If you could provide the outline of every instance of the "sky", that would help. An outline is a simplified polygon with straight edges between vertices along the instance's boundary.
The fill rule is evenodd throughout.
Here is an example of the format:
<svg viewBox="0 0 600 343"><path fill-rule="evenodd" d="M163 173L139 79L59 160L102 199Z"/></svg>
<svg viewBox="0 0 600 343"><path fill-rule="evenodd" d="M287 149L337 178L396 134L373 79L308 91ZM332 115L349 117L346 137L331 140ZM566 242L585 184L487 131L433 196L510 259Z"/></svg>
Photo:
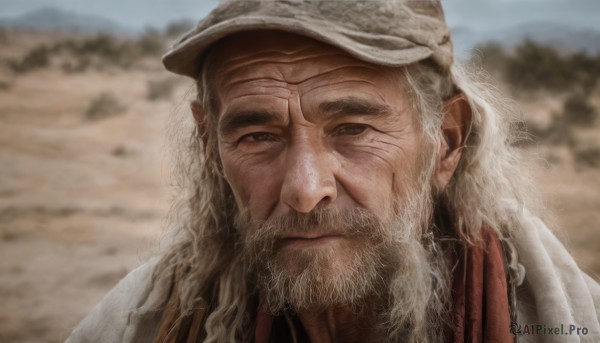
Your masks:
<svg viewBox="0 0 600 343"><path fill-rule="evenodd" d="M600 31L600 0L442 0L444 6L448 23L452 27L463 26L482 31L509 27L528 22L550 21L577 27L587 28Z"/></svg>
<svg viewBox="0 0 600 343"><path fill-rule="evenodd" d="M446 12L448 24L452 27L466 27L477 30L492 30L509 27L526 22L537 21L552 21L600 31L600 0L442 0ZM127 26L138 29L149 26L161 28L171 21L183 18L187 18L196 20L201 18L218 4L218 0L0 0L0 17L12 17L34 9L51 6L86 14L96 14L116 21Z"/></svg>

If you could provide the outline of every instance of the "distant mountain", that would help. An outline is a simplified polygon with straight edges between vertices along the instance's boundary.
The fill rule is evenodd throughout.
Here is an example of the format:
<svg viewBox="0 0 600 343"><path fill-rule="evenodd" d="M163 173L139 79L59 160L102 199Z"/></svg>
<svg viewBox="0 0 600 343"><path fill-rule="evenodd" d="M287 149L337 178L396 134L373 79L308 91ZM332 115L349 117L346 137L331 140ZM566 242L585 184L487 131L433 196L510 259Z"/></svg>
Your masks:
<svg viewBox="0 0 600 343"><path fill-rule="evenodd" d="M550 22L532 22L513 27L499 30L485 31L477 31L464 27L456 27L452 31L455 48L455 52L460 56L466 57L470 55L470 50L478 44L494 41L506 48L511 49L528 39L541 44L551 46L565 52L585 51L593 54L600 53L600 32L589 29L585 29L567 25Z"/></svg>
<svg viewBox="0 0 600 343"><path fill-rule="evenodd" d="M69 11L52 7L47 7L28 12L17 17L0 19L0 27L37 31L53 31L76 32L94 34L100 33L113 34L131 34L136 31L124 26L114 21L100 16L83 14L76 13Z"/></svg>

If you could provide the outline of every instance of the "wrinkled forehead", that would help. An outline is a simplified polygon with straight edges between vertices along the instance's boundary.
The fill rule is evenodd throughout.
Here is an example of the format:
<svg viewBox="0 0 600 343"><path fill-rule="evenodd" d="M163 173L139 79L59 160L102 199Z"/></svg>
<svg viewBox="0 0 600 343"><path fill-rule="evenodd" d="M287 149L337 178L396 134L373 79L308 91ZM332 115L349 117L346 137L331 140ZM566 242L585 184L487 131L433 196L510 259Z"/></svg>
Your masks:
<svg viewBox="0 0 600 343"><path fill-rule="evenodd" d="M328 74L333 77L343 75L352 68L355 77L361 74L365 79L378 77L385 78L396 77L396 72L402 68L385 67L359 60L339 48L299 35L278 31L249 31L228 36L216 44L211 50L210 57L210 69L217 86L222 86L223 82L227 84L234 84L239 81L262 77L278 77L283 76L289 83L300 83L318 75ZM265 68L268 64L270 68Z"/></svg>

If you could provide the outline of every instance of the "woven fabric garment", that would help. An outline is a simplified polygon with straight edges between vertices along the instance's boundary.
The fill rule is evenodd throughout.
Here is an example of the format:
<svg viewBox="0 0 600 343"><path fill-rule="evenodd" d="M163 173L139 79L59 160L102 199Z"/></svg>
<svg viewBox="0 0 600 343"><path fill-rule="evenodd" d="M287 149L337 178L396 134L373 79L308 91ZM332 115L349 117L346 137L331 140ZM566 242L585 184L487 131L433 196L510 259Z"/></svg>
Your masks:
<svg viewBox="0 0 600 343"><path fill-rule="evenodd" d="M504 258L501 243L492 229L487 228L483 230L481 243L464 249L460 254L458 264L455 270L453 283L454 315L454 329L452 342L456 343L469 342L506 343L513 342L514 338L509 329L510 325L508 290L504 265Z"/></svg>

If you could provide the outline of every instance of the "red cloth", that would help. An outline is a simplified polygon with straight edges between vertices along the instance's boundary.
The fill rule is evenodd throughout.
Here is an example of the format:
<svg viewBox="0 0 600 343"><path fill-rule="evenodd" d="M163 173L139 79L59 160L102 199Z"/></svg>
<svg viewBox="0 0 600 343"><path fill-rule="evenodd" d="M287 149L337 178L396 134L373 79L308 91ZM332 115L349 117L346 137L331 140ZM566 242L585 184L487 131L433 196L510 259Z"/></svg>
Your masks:
<svg viewBox="0 0 600 343"><path fill-rule="evenodd" d="M466 249L462 249L454 275L453 289L454 303L454 333L451 342L458 343L466 342L471 343L484 342L488 343L513 342L514 338L509 330L510 320L506 276L504 266L504 257L501 244L495 232L489 228L485 228L482 233L482 244L473 245Z"/></svg>
<svg viewBox="0 0 600 343"><path fill-rule="evenodd" d="M263 306L259 305L257 309L256 322L255 336L254 343L268 343L270 340L274 317L269 313L263 309Z"/></svg>
<svg viewBox="0 0 600 343"><path fill-rule="evenodd" d="M481 243L462 249L458 257L458 264L454 273L453 288L452 293L455 300L453 309L454 323L453 333L449 336L449 342L458 343L502 343L513 342L514 339L509 330L510 319L506 277L504 266L504 257L501 244L495 232L489 228L484 228ZM257 310L255 336L255 343L268 343L272 332L274 317L266 311L259 305Z"/></svg>

